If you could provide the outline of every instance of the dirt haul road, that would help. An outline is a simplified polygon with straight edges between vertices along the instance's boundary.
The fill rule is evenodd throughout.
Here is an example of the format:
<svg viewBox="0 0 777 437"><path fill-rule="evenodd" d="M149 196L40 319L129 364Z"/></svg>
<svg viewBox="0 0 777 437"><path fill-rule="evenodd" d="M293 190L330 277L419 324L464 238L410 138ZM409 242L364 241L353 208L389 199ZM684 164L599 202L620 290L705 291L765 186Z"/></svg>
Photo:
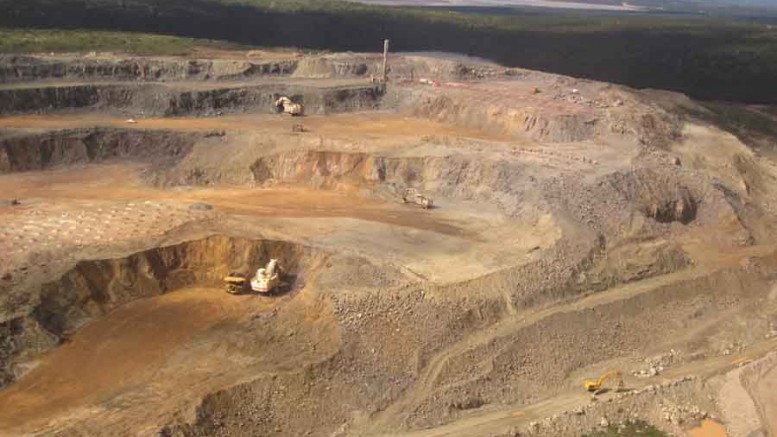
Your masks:
<svg viewBox="0 0 777 437"><path fill-rule="evenodd" d="M575 412L584 411L585 407L591 404L591 396L576 389L551 399L526 407L520 406L495 408L472 414L447 425L431 429L402 433L387 433L381 435L392 436L425 437L458 436L490 436L497 435L507 429L531 428L530 424L548 417L556 417ZM773 351L777 345L776 340L767 340L754 345L735 356L719 357L673 369L660 377L643 379L637 382L631 381L619 395L624 396L639 396L647 387L650 392L657 386L682 383L687 378L709 377L736 368L743 362L759 358ZM611 402L619 393L611 392L598 397L599 402Z"/></svg>
<svg viewBox="0 0 777 437"><path fill-rule="evenodd" d="M329 138L336 137L361 139L381 136L419 138L435 135L502 141L509 141L508 137L488 134L478 130L389 113L376 113L341 114L329 116L310 116L300 119L263 115L234 115L215 118L139 118L137 124L129 124L125 119L103 114L91 113L72 115L31 115L0 117L0 128L21 129L69 129L91 127L110 127L138 129L153 129L210 131L215 130L277 132L290 133L294 124L301 124L311 133Z"/></svg>

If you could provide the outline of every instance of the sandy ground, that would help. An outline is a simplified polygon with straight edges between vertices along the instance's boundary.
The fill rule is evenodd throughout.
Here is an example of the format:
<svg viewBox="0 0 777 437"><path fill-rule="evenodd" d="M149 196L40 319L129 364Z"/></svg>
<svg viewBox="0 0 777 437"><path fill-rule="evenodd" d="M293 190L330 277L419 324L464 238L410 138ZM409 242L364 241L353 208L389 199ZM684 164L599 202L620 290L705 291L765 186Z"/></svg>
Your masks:
<svg viewBox="0 0 777 437"><path fill-rule="evenodd" d="M12 387L0 393L0 432L4 435L21 435L32 429L41 430L87 419L96 410L110 410L139 397L149 402L143 410L148 424L179 407L182 400L207 393L222 373L209 370L222 366L234 372L238 363L223 354L218 339L226 333L215 328L227 321L233 323L270 312L283 301L250 296L232 296L219 289L189 289L125 305L110 315L85 327L69 342L43 358L40 363Z"/></svg>
<svg viewBox="0 0 777 437"><path fill-rule="evenodd" d="M688 433L689 437L727 437L725 426L720 423L716 421L710 420L705 420L700 427L689 430Z"/></svg>
<svg viewBox="0 0 777 437"><path fill-rule="evenodd" d="M755 435L774 435L776 429L775 414L777 407L777 353L774 352L757 360L749 359L741 362L741 367L730 372L723 377L723 383L717 396L723 414L731 437L745 437Z"/></svg>
<svg viewBox="0 0 777 437"><path fill-rule="evenodd" d="M63 201L73 202L74 206L87 209L88 205L103 202L125 202L133 203L122 211L107 211L114 214L123 213L126 217L116 216L119 220L131 217L139 217L132 208L153 203L176 202L184 203L205 202L219 207L220 211L227 213L241 213L259 216L312 217L339 217L346 216L454 234L465 232L460 229L437 221L429 215L415 208L404 207L346 192L324 192L294 188L264 189L236 188L203 188L172 190L155 189L142 184L139 177L140 168L134 165L116 164L112 165L88 165L81 167L0 177L0 189L7 189L15 198L28 199L31 205L50 206ZM19 208L5 208L2 212L17 215Z"/></svg>
<svg viewBox="0 0 777 437"><path fill-rule="evenodd" d="M94 126L142 129L154 129L208 131L212 130L290 132L293 125L302 124L308 132L330 138L356 136L375 139L379 137L418 138L431 135L501 141L508 141L509 137L485 133L478 130L390 113L367 113L341 114L329 116L307 116L302 119L271 115L232 115L215 118L137 118L138 124L128 124L126 120L107 115L92 112L63 115L31 115L0 117L0 128L39 129L68 129Z"/></svg>

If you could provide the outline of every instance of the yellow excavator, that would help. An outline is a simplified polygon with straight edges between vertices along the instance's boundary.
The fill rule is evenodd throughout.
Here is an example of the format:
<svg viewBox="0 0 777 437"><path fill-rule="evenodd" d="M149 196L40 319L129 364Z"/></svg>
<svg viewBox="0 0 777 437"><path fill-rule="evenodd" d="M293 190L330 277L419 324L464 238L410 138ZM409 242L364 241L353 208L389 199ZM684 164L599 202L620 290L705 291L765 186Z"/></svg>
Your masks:
<svg viewBox="0 0 777 437"><path fill-rule="evenodd" d="M604 384L611 380L616 383L616 391L622 388L624 383L623 381L622 372L619 370L611 370L602 375L598 380L588 380L584 381L584 387L587 391L592 392L596 394L602 393L605 389Z"/></svg>

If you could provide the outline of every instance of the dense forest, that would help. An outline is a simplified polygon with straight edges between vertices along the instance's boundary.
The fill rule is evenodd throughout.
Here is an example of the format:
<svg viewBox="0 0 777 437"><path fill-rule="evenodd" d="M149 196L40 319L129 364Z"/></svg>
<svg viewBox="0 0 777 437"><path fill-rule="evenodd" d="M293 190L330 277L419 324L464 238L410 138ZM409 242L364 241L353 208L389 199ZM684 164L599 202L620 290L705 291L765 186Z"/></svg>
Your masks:
<svg viewBox="0 0 777 437"><path fill-rule="evenodd" d="M305 0L0 0L0 26L37 28L118 30L224 40L245 44L332 50L379 51L383 38L391 38L394 51L448 51L488 58L506 65L547 71L635 86L678 90L697 98L746 102L777 103L777 28L771 25L732 19L644 14L602 14L578 12L537 12L498 14L476 14L457 11L372 6L340 1Z"/></svg>

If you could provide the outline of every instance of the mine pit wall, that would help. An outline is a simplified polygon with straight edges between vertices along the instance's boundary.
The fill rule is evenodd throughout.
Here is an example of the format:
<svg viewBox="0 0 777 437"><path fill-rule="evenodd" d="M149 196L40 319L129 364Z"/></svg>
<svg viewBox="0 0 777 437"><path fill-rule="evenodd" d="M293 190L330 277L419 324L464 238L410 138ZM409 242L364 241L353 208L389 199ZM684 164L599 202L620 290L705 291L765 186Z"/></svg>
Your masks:
<svg viewBox="0 0 777 437"><path fill-rule="evenodd" d="M251 60L252 52L246 52L247 59L186 59L143 57L127 57L120 59L115 55L101 55L64 58L27 55L0 55L0 84L32 82L51 80L84 81L138 81L142 82L187 81L233 81L283 77L306 78L367 78L381 74L382 56L378 54L338 54L314 56L301 56L293 59L273 60ZM442 80L477 80L502 74L506 69L489 65L478 65L452 60L419 56L394 56L392 63L392 77L421 77ZM521 74L536 74L535 72L521 71ZM510 69L512 75L519 74Z"/></svg>
<svg viewBox="0 0 777 437"><path fill-rule="evenodd" d="M443 285L428 285L427 293L440 299L458 299L469 295L471 289L480 290L481 294L497 299L502 298L507 305L518 310L528 310L545 305L558 304L575 300L584 295L603 291L639 281L685 271L693 266L693 260L676 244L668 240L648 246L637 246L607 247L604 238L595 237L590 240L583 238L562 240L555 246L546 250L542 257L535 261L516 267L505 269L463 282ZM623 263L622 259L629 259L628 263Z"/></svg>
<svg viewBox="0 0 777 437"><path fill-rule="evenodd" d="M131 57L126 59L90 58L59 59L30 56L0 56L0 83L19 83L49 80L90 81L139 81L144 82L167 81L224 81L247 80L276 77L319 78L354 78L365 77L378 72L378 63L372 59L336 59L323 56L298 59L260 61L219 59L214 60Z"/></svg>
<svg viewBox="0 0 777 437"><path fill-rule="evenodd" d="M439 196L474 200L497 201L509 216L520 209L520 201L527 187L540 185L528 175L525 165L514 161L486 159L463 155L400 157L361 153L314 150L301 150L262 157L250 165L254 183L259 186L270 186L278 183L303 184L318 189L331 189L350 184L388 187L399 193L405 187L411 186ZM606 198L610 203L623 202L622 212L632 209L659 223L679 222L687 225L697 218L701 195L694 185L690 189L682 174L676 172L650 173L639 169L626 173L614 173L601 178L598 184L588 190L586 198L591 206ZM549 193L548 197L557 197L557 204L565 197L571 197L568 192ZM612 221L612 217L599 217L601 223ZM546 192L552 188L540 187ZM549 186L556 181L548 181Z"/></svg>
<svg viewBox="0 0 777 437"><path fill-rule="evenodd" d="M248 61L210 60L172 60L141 58L117 60L93 59L53 60L22 56L0 57L0 83L18 83L48 80L93 81L97 80L116 81L182 81L229 80L290 76L297 68L297 60L255 63Z"/></svg>
<svg viewBox="0 0 777 437"><path fill-rule="evenodd" d="M518 105L508 100L500 100L498 96L482 91L447 89L443 92L434 88L413 86L396 86L391 88L384 100L401 111L412 115L501 135L511 135L519 138L551 143L590 141L612 138L630 141L635 144L664 147L681 137L682 121L679 117L665 110L638 104L628 108L612 107L590 108L583 106L578 110L555 111L551 108Z"/></svg>
<svg viewBox="0 0 777 437"><path fill-rule="evenodd" d="M84 323L130 301L161 294L174 290L195 285L221 287L223 277L234 271L250 274L273 258L277 258L289 278L304 274L309 250L291 243L276 241L256 241L218 236L202 240L149 250L126 258L96 261L82 261L59 281L44 285L41 292L41 301L34 313L37 320L49 331L57 335L67 335L75 331Z"/></svg>
<svg viewBox="0 0 777 437"><path fill-rule="evenodd" d="M354 56L362 59L338 59L340 56L336 54L332 57L323 56L317 57L305 57L296 61L296 67L292 73L292 77L305 78L345 78L366 77L370 75L378 76L381 66L381 56L369 55L363 57L355 54Z"/></svg>
<svg viewBox="0 0 777 437"><path fill-rule="evenodd" d="M473 162L473 158L460 155L440 156L396 157L362 153L313 150L303 150L261 157L250 166L256 185L271 185L277 183L303 184L319 189L331 189L342 185L355 184L361 185L378 184L395 187L398 191L407 186L412 186L447 197L474 198L484 199L515 185L521 177L519 169L507 162L494 160Z"/></svg>
<svg viewBox="0 0 777 437"><path fill-rule="evenodd" d="M526 164L513 160L487 158L482 160L476 155L453 154L445 156L394 156L365 153L316 150L296 150L260 157L249 166L255 186L270 186L277 184L305 185L318 189L335 189L342 186L354 185L387 189L396 195L406 187L414 187L439 197L496 202L504 213L514 217L520 215L529 220L554 209L561 215L572 215L577 223L587 224L592 232L608 236L610 246L632 225L635 216L645 217L643 236L665 233L677 225L715 225L722 220L739 224L740 232L731 233L730 238L747 243L751 237L744 221L744 211L739 206L742 202L735 192L700 178L669 162L646 165L638 164L632 170L607 174L590 183L581 185L574 174L570 177L534 177ZM522 211L526 197L531 198L536 211Z"/></svg>
<svg viewBox="0 0 777 437"><path fill-rule="evenodd" d="M276 98L286 95L296 102L303 103L307 114L321 114L378 109L384 92L383 87L370 84L327 88L319 88L283 85L244 85L198 90L189 90L172 85L148 84L90 84L86 85L33 86L0 89L0 115L32 113L48 113L82 109L109 111L135 112L150 116L210 116L225 113L258 111L265 113L274 113Z"/></svg>
<svg viewBox="0 0 777 437"><path fill-rule="evenodd" d="M100 162L116 158L126 158L153 162L155 166L171 165L186 156L191 150L194 144L203 135L165 131L95 128L54 131L38 134L25 134L9 136L0 139L0 174L25 171L42 170L60 166Z"/></svg>
<svg viewBox="0 0 777 437"><path fill-rule="evenodd" d="M278 259L286 277L292 281L292 288L303 285L309 269L315 260L324 258L328 255L313 249L282 241L252 240L219 236L214 236L205 239L152 249L123 258L80 262L58 280L41 286L33 295L32 302L38 301L26 316L18 316L0 323L0 381L7 383L14 379L16 358L44 352L76 332L81 326L129 302L162 294L189 286L223 287L222 278L233 271L249 275L272 258ZM5 309L18 314L25 309Z"/></svg>

